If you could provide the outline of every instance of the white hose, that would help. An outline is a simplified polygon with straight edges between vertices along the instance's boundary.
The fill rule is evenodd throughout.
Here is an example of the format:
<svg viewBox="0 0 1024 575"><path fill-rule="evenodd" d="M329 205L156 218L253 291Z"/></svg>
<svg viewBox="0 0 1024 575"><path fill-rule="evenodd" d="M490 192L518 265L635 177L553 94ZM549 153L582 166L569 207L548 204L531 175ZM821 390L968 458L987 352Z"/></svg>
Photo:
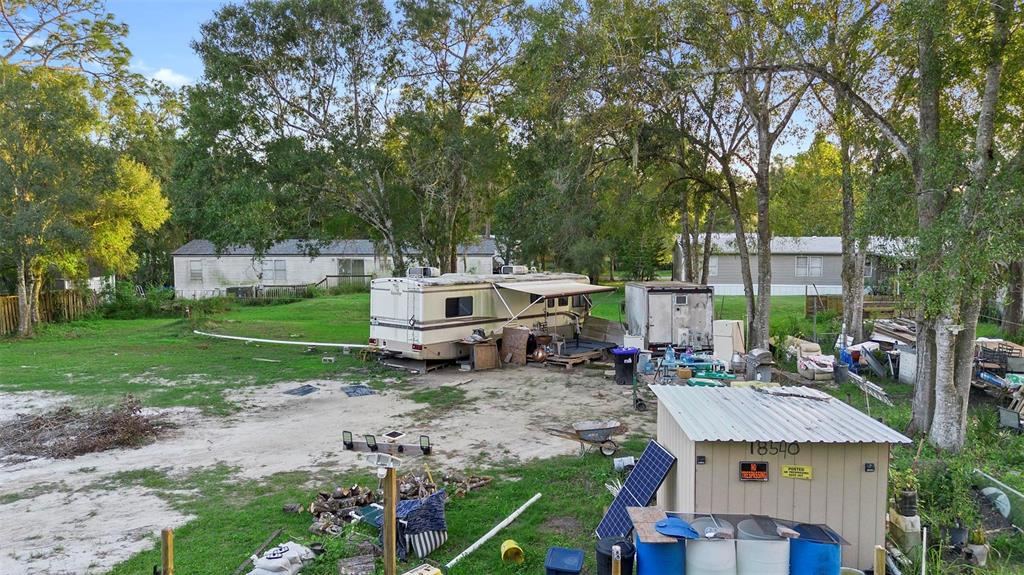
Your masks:
<svg viewBox="0 0 1024 575"><path fill-rule="evenodd" d="M463 558L471 553L481 546L505 527L511 523L532 504L541 497L542 493L537 493L530 499L500 523L458 555L445 565L445 570L448 570Z"/></svg>
<svg viewBox="0 0 1024 575"><path fill-rule="evenodd" d="M304 342L298 341L276 340L239 336L235 336L216 334L194 330L193 334L221 339L243 341L247 343L252 342L274 344L296 345L361 349L371 347L371 346L363 344L332 343L318 342Z"/></svg>

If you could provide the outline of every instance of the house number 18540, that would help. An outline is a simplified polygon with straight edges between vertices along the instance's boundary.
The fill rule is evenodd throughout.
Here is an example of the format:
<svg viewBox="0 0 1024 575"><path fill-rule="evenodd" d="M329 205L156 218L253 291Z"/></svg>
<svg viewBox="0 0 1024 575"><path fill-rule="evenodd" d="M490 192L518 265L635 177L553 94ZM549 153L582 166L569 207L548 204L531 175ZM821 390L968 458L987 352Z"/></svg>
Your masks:
<svg viewBox="0 0 1024 575"><path fill-rule="evenodd" d="M785 458L787 456L796 456L800 451L800 447L798 443L781 442L771 442L759 441L749 443L750 454L763 456L768 455L780 455Z"/></svg>

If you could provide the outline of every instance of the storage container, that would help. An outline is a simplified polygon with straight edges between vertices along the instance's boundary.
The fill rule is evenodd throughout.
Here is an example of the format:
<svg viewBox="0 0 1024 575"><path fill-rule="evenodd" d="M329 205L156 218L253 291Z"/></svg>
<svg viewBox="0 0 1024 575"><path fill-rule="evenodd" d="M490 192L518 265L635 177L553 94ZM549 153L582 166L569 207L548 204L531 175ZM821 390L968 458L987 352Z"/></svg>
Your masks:
<svg viewBox="0 0 1024 575"><path fill-rule="evenodd" d="M580 575L584 562L584 551L577 549L572 549L557 547L552 547L548 549L545 561L545 575Z"/></svg>

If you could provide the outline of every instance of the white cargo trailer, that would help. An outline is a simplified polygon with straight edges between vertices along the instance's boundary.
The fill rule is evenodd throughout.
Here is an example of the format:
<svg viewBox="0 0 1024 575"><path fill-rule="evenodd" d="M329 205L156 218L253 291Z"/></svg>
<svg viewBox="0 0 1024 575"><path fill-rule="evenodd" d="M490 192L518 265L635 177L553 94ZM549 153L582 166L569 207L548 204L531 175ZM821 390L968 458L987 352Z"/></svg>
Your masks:
<svg viewBox="0 0 1024 575"><path fill-rule="evenodd" d="M415 277L381 278L371 281L370 314L370 343L391 354L417 360L449 360L466 356L470 348L460 342L479 328L488 337L500 338L504 328L511 325L527 327L539 333L559 334L569 339L589 314L592 304L588 294L613 291L615 287L592 285L586 275L562 273L518 273L479 275L457 273L434 275L433 268L415 269Z"/></svg>
<svg viewBox="0 0 1024 575"><path fill-rule="evenodd" d="M713 288L706 285L672 281L628 282L625 287L625 307L627 328L630 335L644 338L644 348L654 350L660 350L671 344L676 349L692 348L696 351L713 351Z"/></svg>

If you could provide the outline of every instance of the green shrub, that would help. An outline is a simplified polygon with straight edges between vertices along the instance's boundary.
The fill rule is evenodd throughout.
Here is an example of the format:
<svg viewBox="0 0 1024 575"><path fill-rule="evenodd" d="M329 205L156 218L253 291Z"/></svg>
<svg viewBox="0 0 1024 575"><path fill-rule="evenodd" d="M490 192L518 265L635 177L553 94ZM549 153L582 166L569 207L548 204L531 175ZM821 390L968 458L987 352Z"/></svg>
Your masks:
<svg viewBox="0 0 1024 575"><path fill-rule="evenodd" d="M102 295L103 302L98 311L104 317L114 319L129 319L158 317L168 315L171 311L171 304L174 298L174 291L168 288L154 287L142 290L141 295L135 283L129 280L119 280L113 287L106 289Z"/></svg>

